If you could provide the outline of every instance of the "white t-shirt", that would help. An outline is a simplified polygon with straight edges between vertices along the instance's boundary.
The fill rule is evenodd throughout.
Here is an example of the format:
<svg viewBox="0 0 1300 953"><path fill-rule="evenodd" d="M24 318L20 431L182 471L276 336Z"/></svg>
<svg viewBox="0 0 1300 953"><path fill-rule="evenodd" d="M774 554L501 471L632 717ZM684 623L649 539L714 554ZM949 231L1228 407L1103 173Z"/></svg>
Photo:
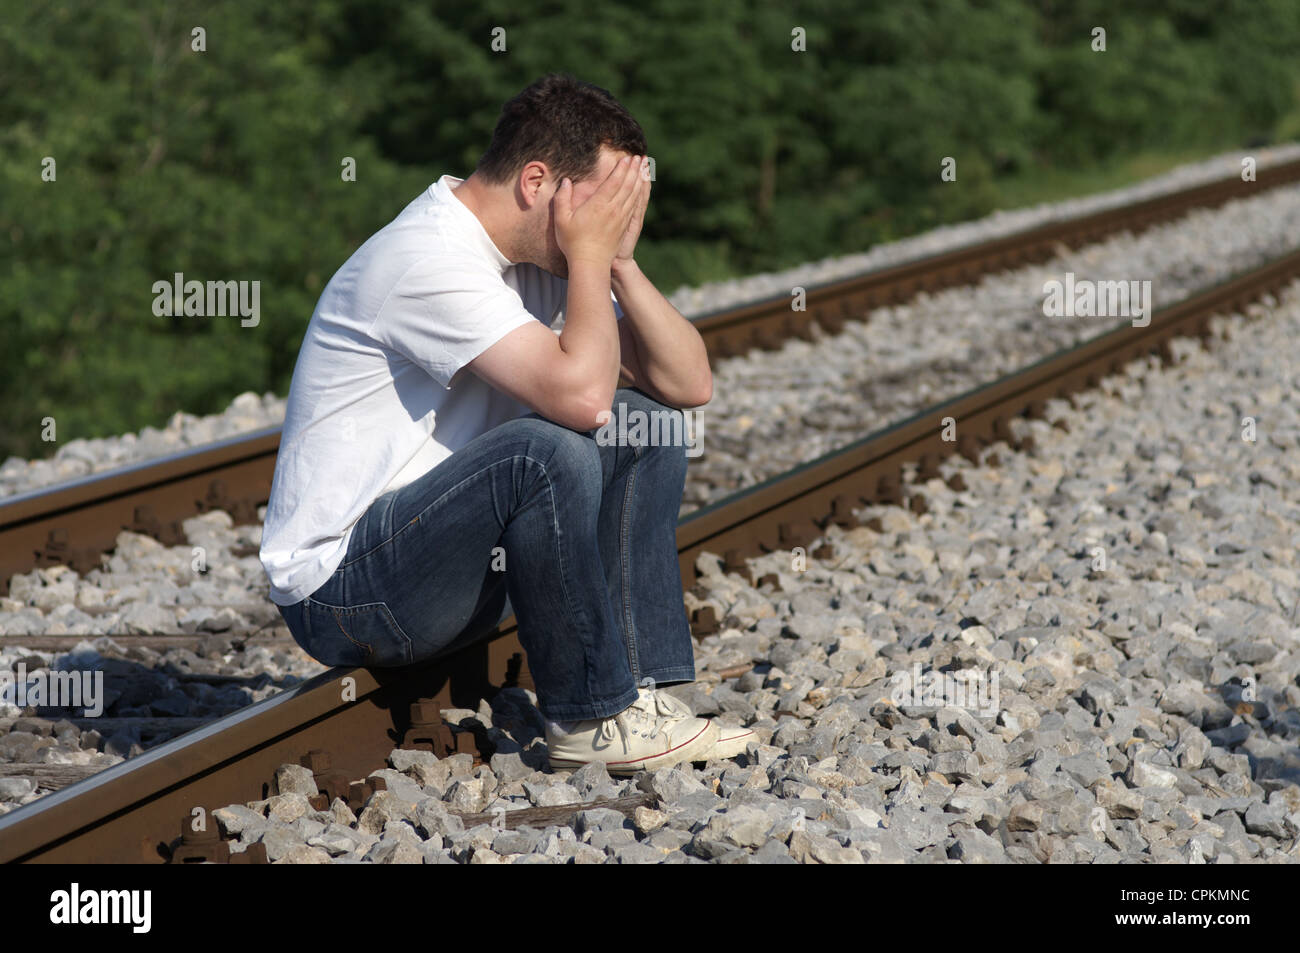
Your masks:
<svg viewBox="0 0 1300 953"><path fill-rule="evenodd" d="M259 555L271 583L271 599L280 606L298 603L326 582L345 557L352 528L376 498L417 479L481 433L530 410L468 371L451 382L459 370L511 331L536 319L555 329L562 325L568 282L529 263L512 264L495 245L475 215L450 191L463 180L445 174L356 251L330 280L316 306L295 364Z"/></svg>

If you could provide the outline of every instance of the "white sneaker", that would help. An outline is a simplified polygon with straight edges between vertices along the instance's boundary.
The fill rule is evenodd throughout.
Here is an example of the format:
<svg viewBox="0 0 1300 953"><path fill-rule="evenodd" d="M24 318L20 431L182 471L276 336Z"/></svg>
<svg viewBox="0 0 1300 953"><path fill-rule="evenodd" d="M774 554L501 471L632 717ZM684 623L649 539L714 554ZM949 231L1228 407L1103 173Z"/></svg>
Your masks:
<svg viewBox="0 0 1300 953"><path fill-rule="evenodd" d="M684 762L710 759L719 735L718 726L707 719L694 717L684 704L661 692L638 688L638 699L626 709L611 717L559 724L547 721L546 734L551 767L558 770L576 768L591 762L602 762L611 775L628 775Z"/></svg>
<svg viewBox="0 0 1300 953"><path fill-rule="evenodd" d="M752 729L725 724L715 719L708 719L719 728L719 736L708 756L707 760L724 760L733 758L744 753L748 744L759 739ZM665 692L659 691L655 693L663 700L663 704L670 710L685 717L691 717L693 714L685 703Z"/></svg>
<svg viewBox="0 0 1300 953"><path fill-rule="evenodd" d="M724 724L718 724L719 730L719 737L710 756L710 760L726 760L744 754L749 743L758 741L758 735L752 729Z"/></svg>

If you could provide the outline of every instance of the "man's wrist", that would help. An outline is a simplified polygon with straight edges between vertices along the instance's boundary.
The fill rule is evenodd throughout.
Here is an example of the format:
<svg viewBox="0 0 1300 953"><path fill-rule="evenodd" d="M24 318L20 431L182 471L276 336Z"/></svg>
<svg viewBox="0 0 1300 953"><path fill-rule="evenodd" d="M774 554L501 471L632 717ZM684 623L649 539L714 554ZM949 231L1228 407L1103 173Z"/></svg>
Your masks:
<svg viewBox="0 0 1300 953"><path fill-rule="evenodd" d="M640 270L634 258L623 258L615 257L611 264L611 277L615 279L634 274Z"/></svg>
<svg viewBox="0 0 1300 953"><path fill-rule="evenodd" d="M605 273L607 269L612 273L612 266L607 266L600 256L576 256L566 257L566 261L571 274L577 270Z"/></svg>

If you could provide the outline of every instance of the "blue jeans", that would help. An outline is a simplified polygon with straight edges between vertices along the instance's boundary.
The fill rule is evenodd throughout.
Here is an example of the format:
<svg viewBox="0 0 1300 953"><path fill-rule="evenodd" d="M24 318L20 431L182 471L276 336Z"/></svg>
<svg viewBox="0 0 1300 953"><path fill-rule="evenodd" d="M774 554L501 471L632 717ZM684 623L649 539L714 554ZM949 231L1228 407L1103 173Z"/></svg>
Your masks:
<svg viewBox="0 0 1300 953"><path fill-rule="evenodd" d="M648 676L657 686L695 680L693 644L683 603L676 547L676 526L687 461L684 446L599 445L594 432L580 433L532 414L508 421L477 437L416 481L376 498L355 526L342 565L309 598L280 610L298 645L323 664L390 668L426 661L489 635L513 609L543 716L556 721L604 718L620 712L637 699L637 686ZM670 410L638 390L618 389L614 407L662 413Z"/></svg>

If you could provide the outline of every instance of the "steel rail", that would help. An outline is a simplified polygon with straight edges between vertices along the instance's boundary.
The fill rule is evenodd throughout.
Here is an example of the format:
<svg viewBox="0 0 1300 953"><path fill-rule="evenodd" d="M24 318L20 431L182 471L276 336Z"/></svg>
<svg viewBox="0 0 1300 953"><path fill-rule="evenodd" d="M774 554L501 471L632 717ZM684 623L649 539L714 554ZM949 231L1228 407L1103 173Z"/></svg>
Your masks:
<svg viewBox="0 0 1300 953"><path fill-rule="evenodd" d="M229 511L237 523L255 523L257 507L267 502L281 433L277 426L0 500L0 594L6 594L11 575L61 563L83 573L99 566L101 555L112 550L122 529L145 533L169 545L185 544L180 521L215 508ZM982 275L1051 257L1061 246L1078 246L1124 231L1136 232L1200 208L1211 207L1300 181L1300 160L1264 167L1250 183L1233 176L1125 206L1052 222L1009 235L806 288L806 310L793 311L791 295L778 295L693 318L713 360L753 348L774 349L791 337L812 338L814 323L830 334L877 306L904 301L917 293L974 281Z"/></svg>
<svg viewBox="0 0 1300 953"><path fill-rule="evenodd" d="M341 792L338 780L360 782L376 769L395 745L422 746L442 755L465 750L487 758L491 739L439 723L439 709L470 708L502 687L532 685L512 619L488 638L434 663L397 670L336 669L0 817L0 861L81 862L156 862L176 856L219 856L221 843L174 843L193 812L267 796L275 769L284 762L311 764L323 792ZM683 585L694 583L696 558L705 551L722 552L737 569L745 555L809 543L831 522L854 525L854 508L865 502L905 503L924 510L923 482L908 482L909 464L919 463L919 476L936 475L937 460L955 453L989 464L988 448L1000 442L1023 446L1010 422L1017 414L1040 415L1045 401L1096 386L1102 377L1154 352L1169 357L1168 343L1177 336L1207 336L1212 315L1237 310L1300 276L1300 250L1154 313L1147 327L1123 325L923 412L688 516L679 523L677 540ZM944 419L953 418L960 436L954 444L943 439ZM718 619L696 617L696 632L716 626ZM370 789L352 791L359 800Z"/></svg>

